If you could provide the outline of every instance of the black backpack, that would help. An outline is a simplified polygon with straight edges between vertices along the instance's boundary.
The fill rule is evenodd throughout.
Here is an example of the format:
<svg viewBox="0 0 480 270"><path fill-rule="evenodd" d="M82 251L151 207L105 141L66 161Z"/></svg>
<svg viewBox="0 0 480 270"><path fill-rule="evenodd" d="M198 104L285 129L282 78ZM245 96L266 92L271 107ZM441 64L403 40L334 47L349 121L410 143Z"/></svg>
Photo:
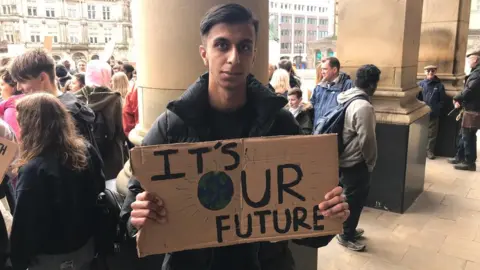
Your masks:
<svg viewBox="0 0 480 270"><path fill-rule="evenodd" d="M346 147L350 142L351 140L347 142L343 142L343 134L345 118L346 111L349 105L354 101L359 99L369 101L368 97L364 95L359 95L347 101L346 103L340 104L332 110L323 118L316 124L313 134L315 135L322 134L337 134L338 150L339 157L343 153Z"/></svg>

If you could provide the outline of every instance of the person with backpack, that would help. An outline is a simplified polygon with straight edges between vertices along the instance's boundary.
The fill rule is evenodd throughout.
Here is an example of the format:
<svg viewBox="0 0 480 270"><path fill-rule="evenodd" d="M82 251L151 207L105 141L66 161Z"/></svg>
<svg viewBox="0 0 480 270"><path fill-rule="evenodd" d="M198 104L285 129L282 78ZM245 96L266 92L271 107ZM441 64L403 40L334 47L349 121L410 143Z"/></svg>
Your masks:
<svg viewBox="0 0 480 270"><path fill-rule="evenodd" d="M11 258L13 269L20 270L74 269L89 270L94 261L96 240L95 235L98 224L97 198L105 189L105 180L102 170L102 162L95 149L82 137L77 134L71 117L58 98L48 93L34 93L23 98L17 103L18 121L21 129L22 141L20 145L20 155L14 165L14 172L18 173L16 208L14 213L11 237Z"/></svg>
<svg viewBox="0 0 480 270"><path fill-rule="evenodd" d="M55 61L44 49L35 49L26 52L19 56L15 57L10 67L10 74L13 80L17 82L17 90L22 92L26 95L37 92L46 92L56 96L67 109L72 116L77 130L86 140L96 148L97 146L92 130L92 125L95 119L95 115L91 109L83 103L78 100L72 93L60 91L57 85L55 77Z"/></svg>
<svg viewBox="0 0 480 270"><path fill-rule="evenodd" d="M301 131L292 114L284 108L287 103L287 98L275 95L251 74L258 38L266 38L258 36L259 23L250 10L239 4L229 3L213 7L206 14L200 24L200 32L203 42L200 46L200 55L208 71L189 87L181 97L170 102L167 106L166 111L159 116L143 140L143 145L151 145L209 141L252 137L290 135L300 135ZM241 244L217 248L206 248L175 252L166 255L152 256L160 258L158 263L153 262L147 269L194 270L294 270L295 264L287 241ZM168 208L174 206L162 205L161 194L154 194L144 191L138 181L133 176L128 183L129 190L122 211L122 218L126 221L131 237L147 223L154 222L160 224L173 221L168 219ZM326 219L337 218L342 222L348 215L348 205L344 203L341 187L336 187L329 192L321 195L326 199L319 201L320 212ZM316 248L327 245L334 236L326 236L294 240L298 243Z"/></svg>
<svg viewBox="0 0 480 270"><path fill-rule="evenodd" d="M325 119L326 115L338 105L337 100L338 94L347 90L353 87L353 83L350 78L346 73L340 72L340 63L338 59L334 57L325 58L321 63L321 70L322 80L314 89L310 101L314 109L314 118L313 120L314 130L320 126Z"/></svg>
<svg viewBox="0 0 480 270"><path fill-rule="evenodd" d="M85 80L86 86L73 94L80 100L87 104L90 109L95 113L95 119L93 125L93 131L100 154L104 162L104 172L107 180L114 179L123 167L127 154L125 143L126 138L123 131L122 118L122 100L121 93L110 90L111 74L111 67L105 62L98 60L92 60L87 65L85 76Z"/></svg>
<svg viewBox="0 0 480 270"><path fill-rule="evenodd" d="M371 173L375 167L377 156L377 146L375 129L376 127L376 120L375 111L370 101L377 87L381 72L375 65L364 65L358 69L356 74L355 87L338 95L338 100L339 106L343 106L344 110L344 116L343 129L340 133L342 137L343 147L343 151L340 155L339 159L340 171L340 183L343 188L350 207L351 214L344 224L343 228L344 230L343 234L337 236L337 239L340 244L353 251L361 251L365 249L365 245L357 241L363 234L364 230L357 228L361 213L366 201L369 191Z"/></svg>

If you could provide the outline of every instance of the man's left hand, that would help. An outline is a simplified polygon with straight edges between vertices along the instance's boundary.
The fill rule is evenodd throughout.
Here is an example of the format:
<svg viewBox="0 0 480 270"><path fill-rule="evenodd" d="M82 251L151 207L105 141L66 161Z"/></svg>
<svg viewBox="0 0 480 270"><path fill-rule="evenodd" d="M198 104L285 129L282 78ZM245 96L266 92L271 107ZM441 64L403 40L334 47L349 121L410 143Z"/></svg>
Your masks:
<svg viewBox="0 0 480 270"><path fill-rule="evenodd" d="M325 200L319 204L319 209L324 217L341 219L343 223L349 216L350 214L349 206L343 193L343 187L336 187L325 195Z"/></svg>

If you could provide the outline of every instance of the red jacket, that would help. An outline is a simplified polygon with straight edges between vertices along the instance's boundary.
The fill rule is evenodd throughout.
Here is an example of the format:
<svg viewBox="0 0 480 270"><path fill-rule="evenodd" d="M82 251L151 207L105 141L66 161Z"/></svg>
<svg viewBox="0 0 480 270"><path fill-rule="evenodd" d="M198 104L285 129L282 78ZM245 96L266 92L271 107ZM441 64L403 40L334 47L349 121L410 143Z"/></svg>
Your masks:
<svg viewBox="0 0 480 270"><path fill-rule="evenodd" d="M137 89L135 85L134 85L132 89L129 93L127 93L125 100L125 104L123 108L122 115L123 128L124 132L127 137L132 129L134 129L135 125L137 124L139 120L138 111L138 98Z"/></svg>

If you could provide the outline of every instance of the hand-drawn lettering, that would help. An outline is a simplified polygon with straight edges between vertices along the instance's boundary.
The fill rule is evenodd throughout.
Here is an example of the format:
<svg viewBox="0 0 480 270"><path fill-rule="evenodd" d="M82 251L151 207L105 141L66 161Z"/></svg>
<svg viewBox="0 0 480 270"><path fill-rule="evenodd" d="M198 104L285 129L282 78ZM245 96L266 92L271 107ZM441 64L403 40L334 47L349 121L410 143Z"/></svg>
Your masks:
<svg viewBox="0 0 480 270"><path fill-rule="evenodd" d="M190 154L196 154L197 156L197 168L198 174L202 174L203 172L203 158L202 154L203 154L207 153L211 151L211 148L209 147L199 147L201 148L189 149L188 152Z"/></svg>
<svg viewBox="0 0 480 270"><path fill-rule="evenodd" d="M284 199L283 196L283 192L285 192L297 198L302 201L305 201L305 197L291 189L293 187L299 184L302 179L303 175L303 173L299 165L293 164L283 164L285 165L280 165L277 167L278 183L278 196L279 204L283 204ZM293 169L297 174L297 176L295 180L290 183L285 184L284 181L284 169Z"/></svg>
<svg viewBox="0 0 480 270"><path fill-rule="evenodd" d="M233 142L231 143L229 143L222 146L222 153L230 155L234 159L234 163L231 165L229 165L225 166L225 170L228 171L235 170L240 164L240 156L235 150L229 150L237 147L237 143Z"/></svg>
<svg viewBox="0 0 480 270"><path fill-rule="evenodd" d="M265 173L266 175L266 179L265 190L262 197L258 202L255 202L251 200L249 194L248 196L247 183L247 176L245 171L241 171L241 182L242 196L244 200L250 207L255 208L260 208L266 206L270 202L271 194L271 173L270 169L267 169Z"/></svg>
<svg viewBox="0 0 480 270"><path fill-rule="evenodd" d="M268 210L263 210L265 211L256 211L255 210L254 215L259 217L259 221L260 229L261 234L265 234L266 232L266 216L272 214L272 211Z"/></svg>
<svg viewBox="0 0 480 270"><path fill-rule="evenodd" d="M252 218L251 214L248 214L247 217L247 231L244 233L241 232L241 226L240 217L239 215L235 215L235 222L236 234L238 237L246 239L247 238L251 237L252 233Z"/></svg>
<svg viewBox="0 0 480 270"><path fill-rule="evenodd" d="M6 154L7 146L1 143L0 144L0 153L1 155L5 155Z"/></svg>
<svg viewBox="0 0 480 270"><path fill-rule="evenodd" d="M163 156L164 158L164 175L155 175L151 177L152 181L171 180L185 177L185 173L178 173L172 174L171 171L170 164L169 155L178 153L178 149L170 149L172 150L167 150L157 151L153 152L154 156Z"/></svg>
<svg viewBox="0 0 480 270"><path fill-rule="evenodd" d="M218 243L222 243L223 241L223 236L222 232L225 231L229 230L231 227L228 225L224 226L222 223L223 220L228 220L230 217L227 215L223 215L221 216L217 216L216 219L217 237L217 241Z"/></svg>
<svg viewBox="0 0 480 270"><path fill-rule="evenodd" d="M312 228L312 226L308 224L305 223L305 221L307 217L307 211L305 208L301 207L295 207L293 210L293 227L295 232L299 231L299 227L302 227L306 229L311 230Z"/></svg>
<svg viewBox="0 0 480 270"><path fill-rule="evenodd" d="M318 223L319 221L324 220L324 216L320 213L319 205L315 205L315 206L313 210L313 227L315 231L320 230L324 230L324 225L319 225Z"/></svg>
<svg viewBox="0 0 480 270"><path fill-rule="evenodd" d="M274 229L277 233L282 234L288 233L291 227L292 219L290 211L290 209L285 209L285 225L283 229L280 228L279 223L278 210L274 210L273 213L273 221Z"/></svg>

